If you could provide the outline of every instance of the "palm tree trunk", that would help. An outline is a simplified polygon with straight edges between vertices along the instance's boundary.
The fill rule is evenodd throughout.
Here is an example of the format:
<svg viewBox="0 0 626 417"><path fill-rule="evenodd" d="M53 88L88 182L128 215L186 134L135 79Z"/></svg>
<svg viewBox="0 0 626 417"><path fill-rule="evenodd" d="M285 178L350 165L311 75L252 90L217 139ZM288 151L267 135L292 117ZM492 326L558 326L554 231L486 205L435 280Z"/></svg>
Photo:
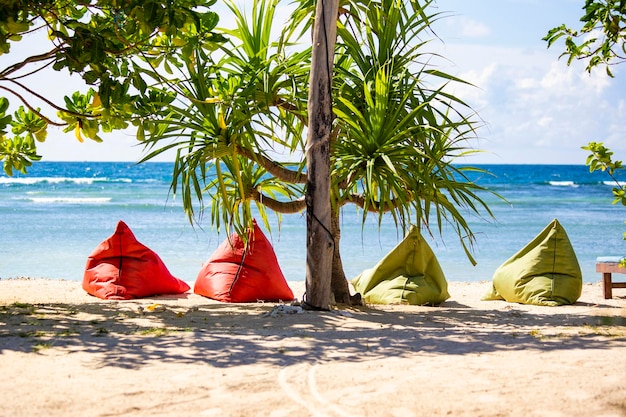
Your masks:
<svg viewBox="0 0 626 417"><path fill-rule="evenodd" d="M315 20L313 30L312 57L308 108L309 120L307 143L307 185L305 198L307 210L307 243L306 280L306 306L315 309L328 310L330 305L333 249L333 238L331 233L330 182L330 138L332 126L332 101L331 90L333 75L334 53L336 38L338 0L317 1Z"/></svg>
<svg viewBox="0 0 626 417"><path fill-rule="evenodd" d="M340 254L340 240L341 234L339 222L339 212L338 208L334 207L331 211L331 231L333 235L334 245L332 267L331 289L336 303L351 304L348 282L346 278Z"/></svg>
<svg viewBox="0 0 626 417"><path fill-rule="evenodd" d="M341 234L339 218L339 208L333 207L331 211L332 215L331 220L331 231L333 235L334 245L332 267L331 287L335 302L348 305L362 305L362 299L361 294L357 293L351 296L347 279L344 271L340 253L340 242Z"/></svg>

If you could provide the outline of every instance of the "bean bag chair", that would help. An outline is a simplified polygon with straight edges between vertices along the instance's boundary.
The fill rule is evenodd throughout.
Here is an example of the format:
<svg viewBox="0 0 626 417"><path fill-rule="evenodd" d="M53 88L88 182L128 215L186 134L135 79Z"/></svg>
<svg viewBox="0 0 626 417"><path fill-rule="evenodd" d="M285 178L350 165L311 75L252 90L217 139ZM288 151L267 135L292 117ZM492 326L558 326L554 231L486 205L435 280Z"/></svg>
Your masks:
<svg viewBox="0 0 626 417"><path fill-rule="evenodd" d="M163 294L178 294L187 292L190 288L188 284L172 275L158 255L153 251L139 242L126 224L120 219L112 236L101 242L87 259L82 286L84 290L90 294L103 299L118 300L131 299Z"/></svg>
<svg viewBox="0 0 626 417"><path fill-rule="evenodd" d="M508 302L548 306L566 305L575 303L581 295L583 279L582 274L575 252L565 231L556 218L528 244L499 267L494 273L492 289L483 299L488 300L504 300Z"/></svg>
<svg viewBox="0 0 626 417"><path fill-rule="evenodd" d="M247 245L241 237L234 233L219 246L199 271L194 287L194 293L219 301L233 303L239 303L263 301L289 301L294 299L293 292L288 285L280 268L273 248L262 231L254 220L253 229L249 232Z"/></svg>
<svg viewBox="0 0 626 417"><path fill-rule="evenodd" d="M351 282L357 292L361 293L366 303L381 304L437 305L449 298L446 279L438 261L430 247L421 235L417 227L412 226L406 237L371 269L367 269L355 278Z"/></svg>

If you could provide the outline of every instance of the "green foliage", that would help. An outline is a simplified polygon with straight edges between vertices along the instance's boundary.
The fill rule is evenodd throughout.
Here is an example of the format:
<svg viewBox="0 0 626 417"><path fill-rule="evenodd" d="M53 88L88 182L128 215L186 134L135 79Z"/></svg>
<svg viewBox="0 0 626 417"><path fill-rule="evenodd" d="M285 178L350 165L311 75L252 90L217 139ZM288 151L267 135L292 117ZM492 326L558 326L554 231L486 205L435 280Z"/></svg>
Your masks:
<svg viewBox="0 0 626 417"><path fill-rule="evenodd" d="M67 111L61 111L57 114L62 120L66 122L67 126L64 130L64 132L74 131L78 142L84 142L80 131L84 131L87 137L97 142L102 142L102 139L98 136L99 128L98 121L92 117L92 102L95 90L91 89L84 95L78 92L74 93L71 97L65 97L65 104Z"/></svg>
<svg viewBox="0 0 626 417"><path fill-rule="evenodd" d="M600 65L604 65L608 75L613 76L609 66L626 61L626 0L585 0L584 13L580 20L584 25L578 30L561 25L550 30L543 40L548 41L548 48L560 39L564 37L565 51L561 56L568 56L568 66L576 59L587 59L587 72Z"/></svg>
<svg viewBox="0 0 626 417"><path fill-rule="evenodd" d="M0 97L0 161L3 161L3 167L4 171L8 176L13 175L13 169L26 173L26 168L32 165L32 161L37 161L42 158L36 152L35 139L40 140L45 139L46 130L46 125L31 112L25 113L23 109L19 109L14 116L6 113L9 108L9 102L5 97ZM11 137L7 136L9 126L13 126L11 130L14 135Z"/></svg>
<svg viewBox="0 0 626 417"><path fill-rule="evenodd" d="M460 208L466 209L468 213L491 213L477 193L487 191L468 180L462 172L466 169L453 165L454 159L471 153L464 145L473 134L476 122L470 109L460 98L447 94L444 89L448 83L466 83L450 75L416 63L429 61L431 57L425 40L430 24L440 16L426 13L432 2L412 2L401 7L394 0L385 0L368 5L363 18L341 20L338 28L337 99L335 106L339 131L331 157L334 162L333 175L340 202L353 202L363 208L363 222L369 213L377 214L379 226L387 212L404 231L412 223L430 229L435 224L440 233L445 224L452 225L472 262L470 250L474 238Z"/></svg>
<svg viewBox="0 0 626 417"><path fill-rule="evenodd" d="M34 139L40 142L46 141L47 133L47 123L37 115L40 109L37 109L37 113L30 111L25 111L23 107L21 107L15 112L14 119L10 122L13 126L12 133L17 135L25 133L27 139L32 141Z"/></svg>
<svg viewBox="0 0 626 417"><path fill-rule="evenodd" d="M264 204L252 197L263 191L265 203L271 200L287 201L299 197L303 191L301 187L268 175L266 168L259 163L259 159L272 160L272 152L280 148L287 153L302 152L308 76L307 62L311 53L296 51L287 53L285 44L273 44L270 36L277 1L255 1L251 6L254 17L250 18L239 11L233 2L227 3L237 17L235 29L222 31L230 39L220 49L217 61L202 46L182 51L178 57L184 67L177 69L178 83L167 85L178 97L166 107L163 120L154 121L155 129L145 135L145 143L150 150L145 161L173 148L177 149L172 190L179 193L190 220L202 218L205 197L210 197L211 221L219 231L223 226L228 233L235 231L244 237L252 221L252 205L258 205L264 222L269 226ZM199 211L194 208L196 200L200 206ZM304 165L303 161L298 164L300 171Z"/></svg>
<svg viewBox="0 0 626 417"><path fill-rule="evenodd" d="M35 141L45 141L47 124L63 126L65 132L73 131L80 142L84 137L101 142L99 133L126 128L135 115L136 104L150 87L145 78L146 68L160 79L162 74L171 73L171 67L180 64L176 55L182 49L200 45L208 50L213 49L224 39L213 33L219 17L208 9L217 1L181 0L164 1L150 0L90 0L75 2L56 0L42 2L36 1L4 0L0 9L0 55L6 54L9 59L12 45L22 40L24 35L39 31L47 35L49 42L43 52L0 68L0 90L9 97L17 98L22 104L13 117L4 113L4 117L10 118L14 136L24 134L23 139L11 138L8 132L3 132L0 159L11 166L4 171L10 172L11 167L24 171L31 161L37 160ZM86 85L93 86L86 92L77 92L60 103L53 102L44 91L35 91L27 83L45 68L79 74Z"/></svg>
<svg viewBox="0 0 626 417"><path fill-rule="evenodd" d="M432 58L426 49L429 25L437 16L426 13L432 1L341 1L333 92L335 120L331 151L332 203L337 207L352 203L362 208L364 223L369 215L376 215L381 226L383 217L390 213L399 228L408 229L412 223L442 231L446 224L452 225L471 259L470 248L474 238L465 217L469 213L476 215L492 214L479 195L486 190L466 179L464 169L453 165L455 158L470 154L465 142L473 136L476 122L472 111L461 99L445 92L446 85L463 81L422 64ZM278 0L253 0L248 16L232 2L227 3L236 16L236 26L222 31L227 38L218 59L199 47L178 56L183 65L174 74L180 82L167 87L177 92L177 99L168 105L158 128L144 138L151 151L146 160L173 148L177 150L172 191L179 193L190 220L201 217L206 207L210 206L212 223L243 234L251 222L251 204L257 204L267 225L266 208L278 213L293 213L304 209L304 162L309 77L311 54L309 29L314 3L302 0L276 40L271 39Z"/></svg>
<svg viewBox="0 0 626 417"><path fill-rule="evenodd" d="M614 197L613 204L621 202L622 206L626 206L626 185L618 180L617 174L625 169L621 161L617 160L613 161L613 152L604 146L603 143L589 142L587 146L582 147L582 149L592 152L587 158L586 163L589 167L591 172L600 171L607 172L616 185L611 189ZM626 267L626 260L623 260L619 263L624 267ZM623 239L626 240L626 231L623 235Z"/></svg>
<svg viewBox="0 0 626 417"><path fill-rule="evenodd" d="M589 166L590 172L600 171L607 172L614 182L616 186L612 190L614 196L613 205L619 202L626 207L626 188L617 178L617 173L625 169L623 166L622 161L612 159L613 152L604 146L603 143L589 142L587 146L581 148L592 153L587 157L586 164Z"/></svg>
<svg viewBox="0 0 626 417"><path fill-rule="evenodd" d="M0 158L3 162L3 168L5 173L10 176L13 175L13 168L23 173L26 173L26 168L31 166L33 161L37 161L41 159L41 156L37 154L36 147L33 141L19 135L17 135L10 138L0 138Z"/></svg>

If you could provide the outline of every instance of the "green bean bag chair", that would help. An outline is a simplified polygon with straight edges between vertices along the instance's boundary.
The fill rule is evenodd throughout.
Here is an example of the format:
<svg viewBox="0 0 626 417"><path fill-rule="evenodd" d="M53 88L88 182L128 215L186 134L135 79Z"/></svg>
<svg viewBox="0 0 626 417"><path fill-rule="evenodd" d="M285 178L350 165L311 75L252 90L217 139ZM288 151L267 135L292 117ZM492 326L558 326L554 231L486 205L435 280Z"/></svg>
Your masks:
<svg viewBox="0 0 626 417"><path fill-rule="evenodd" d="M366 303L377 304L392 304L435 305L441 303L450 297L447 290L447 282L439 263L430 247L421 235L417 227L412 226L408 234L403 240L372 268L364 271L351 281L356 291L361 294Z"/></svg>
<svg viewBox="0 0 626 417"><path fill-rule="evenodd" d="M508 302L548 306L566 305L575 303L581 295L582 287L582 273L575 252L565 231L559 222L555 219L529 243L522 249L501 265L494 273L492 289L483 299L488 300L504 300Z"/></svg>

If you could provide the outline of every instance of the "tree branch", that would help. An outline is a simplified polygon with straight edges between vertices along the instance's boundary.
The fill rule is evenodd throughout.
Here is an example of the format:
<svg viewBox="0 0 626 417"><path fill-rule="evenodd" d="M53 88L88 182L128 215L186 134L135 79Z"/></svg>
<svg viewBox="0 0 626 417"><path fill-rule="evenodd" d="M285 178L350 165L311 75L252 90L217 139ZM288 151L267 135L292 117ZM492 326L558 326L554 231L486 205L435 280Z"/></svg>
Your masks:
<svg viewBox="0 0 626 417"><path fill-rule="evenodd" d="M299 111L298 107L291 103L278 97L272 102L273 106L283 109L292 114L301 121L304 125L308 125L308 121L306 115Z"/></svg>
<svg viewBox="0 0 626 417"><path fill-rule="evenodd" d="M56 110L61 111L65 113L79 117L92 118L99 118L101 115L93 115L75 112L68 109L59 106L54 103L31 89L19 82L13 79L6 79L6 81L12 82L20 87L29 93L41 100ZM15 95L32 111L39 114L24 98L14 91L5 87L0 87L10 92ZM67 124L56 124L49 121L49 119L43 117L48 123L59 126L63 126Z"/></svg>
<svg viewBox="0 0 626 417"><path fill-rule="evenodd" d="M58 126L66 126L68 123L60 123L52 121L30 105L27 100L18 93L6 87L0 85L0 89L7 91L15 96L22 101L23 104L31 111L46 122L51 125ZM56 106L53 107L57 108Z"/></svg>
<svg viewBox="0 0 626 417"><path fill-rule="evenodd" d="M300 199L284 202L276 200L261 193L256 189L252 189L248 191L250 193L249 197L255 201L257 201L267 207L276 212L287 214L291 214L299 212L306 208L306 203L304 197L301 197Z"/></svg>
<svg viewBox="0 0 626 417"><path fill-rule="evenodd" d="M403 205L403 204L394 199L389 202L383 207L380 202L370 201L367 207L367 212L379 212L383 209L382 211L390 211L395 209ZM362 209L366 209L366 201L362 194L358 194L350 193L345 201L348 203L352 203L356 205Z"/></svg>
<svg viewBox="0 0 626 417"><path fill-rule="evenodd" d="M47 68L54 64L54 60L50 60L50 61L42 66L33 69L29 72L28 72L9 78L0 77L0 81L5 80L9 81L14 80L26 78L41 71L42 71Z"/></svg>
<svg viewBox="0 0 626 417"><path fill-rule="evenodd" d="M295 184L302 183L306 183L307 179L307 174L303 172L290 170L279 163L266 157L266 156L252 152L246 148L238 147L237 152L241 155L251 160L255 161L267 171L274 176L283 181Z"/></svg>
<svg viewBox="0 0 626 417"><path fill-rule="evenodd" d="M35 55L27 58L21 62L12 65L4 69L0 74L0 79L6 78L10 74L15 72L29 64L43 61L47 59L53 58L56 53L60 50L60 47L56 47L48 52L43 54Z"/></svg>

